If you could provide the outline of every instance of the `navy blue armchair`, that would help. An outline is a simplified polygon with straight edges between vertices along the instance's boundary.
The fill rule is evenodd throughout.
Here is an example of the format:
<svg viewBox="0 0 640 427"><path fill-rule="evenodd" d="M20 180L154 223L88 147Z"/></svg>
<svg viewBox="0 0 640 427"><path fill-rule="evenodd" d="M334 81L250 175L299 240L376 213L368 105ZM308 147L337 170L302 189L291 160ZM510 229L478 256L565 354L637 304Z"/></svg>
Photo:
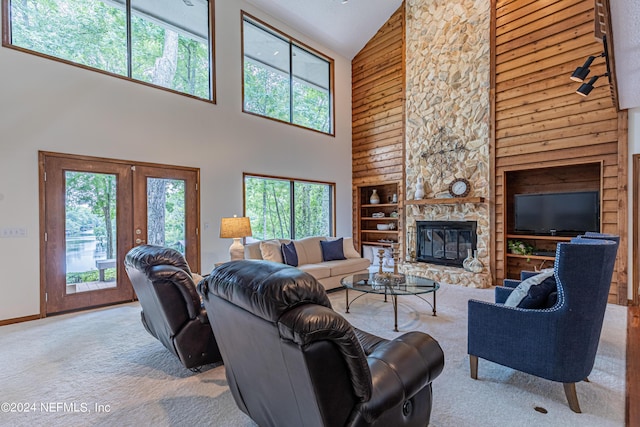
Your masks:
<svg viewBox="0 0 640 427"><path fill-rule="evenodd" d="M507 306L503 304L518 282L505 280L506 287L496 287L496 303L473 300L468 301L468 353L470 357L471 378L478 379L478 357L533 375L564 384L564 389L570 408L575 412L580 412L575 384L587 378L593 367L597 350L613 272L619 239L615 236L591 235L574 239L570 242L558 244L554 269L557 291L557 300L551 308L529 309ZM523 273L523 279L532 273Z"/></svg>

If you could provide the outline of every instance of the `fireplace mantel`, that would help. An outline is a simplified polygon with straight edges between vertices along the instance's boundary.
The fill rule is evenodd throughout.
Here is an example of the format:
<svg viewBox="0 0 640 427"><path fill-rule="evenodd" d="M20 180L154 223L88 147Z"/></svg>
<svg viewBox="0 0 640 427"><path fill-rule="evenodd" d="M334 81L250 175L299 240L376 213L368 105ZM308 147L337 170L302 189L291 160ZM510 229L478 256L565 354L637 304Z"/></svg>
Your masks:
<svg viewBox="0 0 640 427"><path fill-rule="evenodd" d="M470 197L456 198L450 197L452 198L434 198L415 200L406 200L404 205L424 205L443 204L447 204L451 205L455 204L472 203L485 203L485 197Z"/></svg>

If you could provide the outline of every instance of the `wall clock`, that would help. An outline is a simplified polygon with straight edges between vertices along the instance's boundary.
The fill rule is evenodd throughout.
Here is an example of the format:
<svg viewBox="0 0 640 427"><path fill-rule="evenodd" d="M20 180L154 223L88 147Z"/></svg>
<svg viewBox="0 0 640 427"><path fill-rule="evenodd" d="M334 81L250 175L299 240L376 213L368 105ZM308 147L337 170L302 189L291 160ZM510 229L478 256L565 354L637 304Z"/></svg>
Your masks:
<svg viewBox="0 0 640 427"><path fill-rule="evenodd" d="M468 180L463 178L456 178L450 183L449 188L449 193L454 197L465 197L469 194L470 190L470 184Z"/></svg>

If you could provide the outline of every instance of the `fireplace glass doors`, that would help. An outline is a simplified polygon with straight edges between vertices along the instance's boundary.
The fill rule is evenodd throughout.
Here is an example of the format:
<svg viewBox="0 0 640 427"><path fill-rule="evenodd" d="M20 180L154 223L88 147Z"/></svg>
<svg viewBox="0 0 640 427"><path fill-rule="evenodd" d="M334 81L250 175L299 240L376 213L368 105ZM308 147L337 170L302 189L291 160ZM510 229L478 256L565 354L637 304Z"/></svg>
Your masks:
<svg viewBox="0 0 640 427"><path fill-rule="evenodd" d="M461 267L464 260L468 255L468 250L476 250L476 233L477 221L417 221L416 244L416 257L417 261L441 265Z"/></svg>

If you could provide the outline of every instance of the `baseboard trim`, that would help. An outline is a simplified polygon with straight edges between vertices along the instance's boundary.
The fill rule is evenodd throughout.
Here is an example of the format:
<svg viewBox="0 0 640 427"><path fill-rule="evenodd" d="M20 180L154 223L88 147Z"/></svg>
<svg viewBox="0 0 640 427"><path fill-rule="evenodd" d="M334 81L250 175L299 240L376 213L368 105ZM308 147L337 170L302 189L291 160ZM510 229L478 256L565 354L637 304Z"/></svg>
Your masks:
<svg viewBox="0 0 640 427"><path fill-rule="evenodd" d="M25 316L23 317L0 320L0 326L4 326L6 325L24 322L29 321L36 320L41 318L41 317L38 313L38 315Z"/></svg>

